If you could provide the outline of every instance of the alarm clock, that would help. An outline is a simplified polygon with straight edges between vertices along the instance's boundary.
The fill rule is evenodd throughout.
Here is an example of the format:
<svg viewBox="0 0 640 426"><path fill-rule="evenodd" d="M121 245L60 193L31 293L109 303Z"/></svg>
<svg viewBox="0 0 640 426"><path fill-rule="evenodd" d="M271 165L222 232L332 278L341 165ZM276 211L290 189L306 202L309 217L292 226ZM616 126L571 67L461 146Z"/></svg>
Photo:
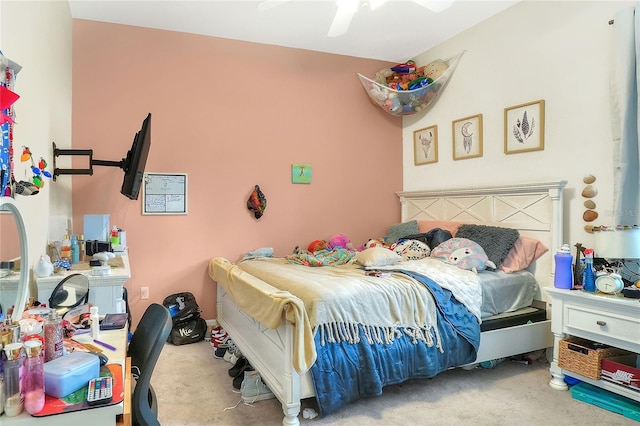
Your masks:
<svg viewBox="0 0 640 426"><path fill-rule="evenodd" d="M601 292L609 294L620 293L624 287L624 284L620 275L616 273L609 273L602 271L596 274L597 277L595 283L597 289Z"/></svg>

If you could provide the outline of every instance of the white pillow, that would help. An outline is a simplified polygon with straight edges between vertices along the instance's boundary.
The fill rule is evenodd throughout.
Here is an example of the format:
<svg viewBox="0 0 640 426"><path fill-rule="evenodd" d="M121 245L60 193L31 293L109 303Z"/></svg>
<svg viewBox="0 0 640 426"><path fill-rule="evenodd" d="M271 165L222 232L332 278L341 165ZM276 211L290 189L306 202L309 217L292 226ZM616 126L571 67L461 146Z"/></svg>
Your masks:
<svg viewBox="0 0 640 426"><path fill-rule="evenodd" d="M397 264L398 262L402 260L402 257L390 249L382 247L372 247L359 252L356 256L356 262L366 267L384 266Z"/></svg>

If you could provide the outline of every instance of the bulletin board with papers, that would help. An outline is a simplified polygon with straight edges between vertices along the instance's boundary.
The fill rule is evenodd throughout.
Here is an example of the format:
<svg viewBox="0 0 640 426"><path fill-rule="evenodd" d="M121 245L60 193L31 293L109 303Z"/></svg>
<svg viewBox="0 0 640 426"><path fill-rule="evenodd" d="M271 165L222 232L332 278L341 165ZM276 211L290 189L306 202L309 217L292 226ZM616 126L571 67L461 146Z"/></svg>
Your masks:
<svg viewBox="0 0 640 426"><path fill-rule="evenodd" d="M187 174L183 173L156 173L146 172L143 181L142 213L146 215L170 214L175 215L187 214Z"/></svg>

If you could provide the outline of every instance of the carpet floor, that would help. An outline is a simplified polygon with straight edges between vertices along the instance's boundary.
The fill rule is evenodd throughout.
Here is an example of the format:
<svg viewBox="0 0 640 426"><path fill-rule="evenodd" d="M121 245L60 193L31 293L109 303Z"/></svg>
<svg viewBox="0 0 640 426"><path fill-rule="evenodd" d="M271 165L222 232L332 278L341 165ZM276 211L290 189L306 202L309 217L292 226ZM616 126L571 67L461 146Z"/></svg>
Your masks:
<svg viewBox="0 0 640 426"><path fill-rule="evenodd" d="M470 371L459 369L449 370L432 379L410 381L385 388L382 396L358 401L329 416L304 419L301 410L308 407L317 410L314 399L303 400L299 418L302 425L386 425L517 425L521 426L554 425L638 425L639 423L623 416L572 398L571 392L553 390L548 384L551 377L545 360L529 365L506 361L491 369L476 368ZM153 375L152 382L159 401L159 421L164 426L195 425L281 425L283 416L282 409L277 399L259 401L250 406L239 403L241 394L234 392L228 370L232 364L213 357L213 350L209 342L202 342L181 346L165 345Z"/></svg>

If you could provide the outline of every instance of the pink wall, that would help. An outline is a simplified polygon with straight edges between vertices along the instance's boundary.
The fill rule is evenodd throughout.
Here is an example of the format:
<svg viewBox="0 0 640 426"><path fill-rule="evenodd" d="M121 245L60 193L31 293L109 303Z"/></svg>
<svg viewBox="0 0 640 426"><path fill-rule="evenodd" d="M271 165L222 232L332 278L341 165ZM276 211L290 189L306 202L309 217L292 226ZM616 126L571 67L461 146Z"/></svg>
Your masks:
<svg viewBox="0 0 640 426"><path fill-rule="evenodd" d="M149 216L141 214L141 198L134 202L119 194L123 172L113 167L95 167L93 176L73 176L74 232L82 232L83 214L111 213L111 223L126 230L133 276L127 285L135 322L151 302L161 303L165 296L178 291L193 291L206 319L215 317L215 285L206 272L211 257L222 256L234 261L248 251L270 245L280 257L316 239L327 239L337 233L346 233L357 246L370 237L384 236L388 225L400 219L399 202L394 192L402 189L402 122L371 105L355 73L370 75L389 64L378 61L173 32L74 19L73 40L73 148L93 148L96 160L121 160L147 112L152 112L152 146L145 171L188 173L188 216ZM259 184L269 203L262 219L256 220L245 207L247 199L255 184ZM291 184L291 163L312 163L313 176L311 185ZM150 286L150 300L139 300L141 286ZM61 148L69 146L61 141L56 141ZM87 167L76 160L75 167Z"/></svg>

